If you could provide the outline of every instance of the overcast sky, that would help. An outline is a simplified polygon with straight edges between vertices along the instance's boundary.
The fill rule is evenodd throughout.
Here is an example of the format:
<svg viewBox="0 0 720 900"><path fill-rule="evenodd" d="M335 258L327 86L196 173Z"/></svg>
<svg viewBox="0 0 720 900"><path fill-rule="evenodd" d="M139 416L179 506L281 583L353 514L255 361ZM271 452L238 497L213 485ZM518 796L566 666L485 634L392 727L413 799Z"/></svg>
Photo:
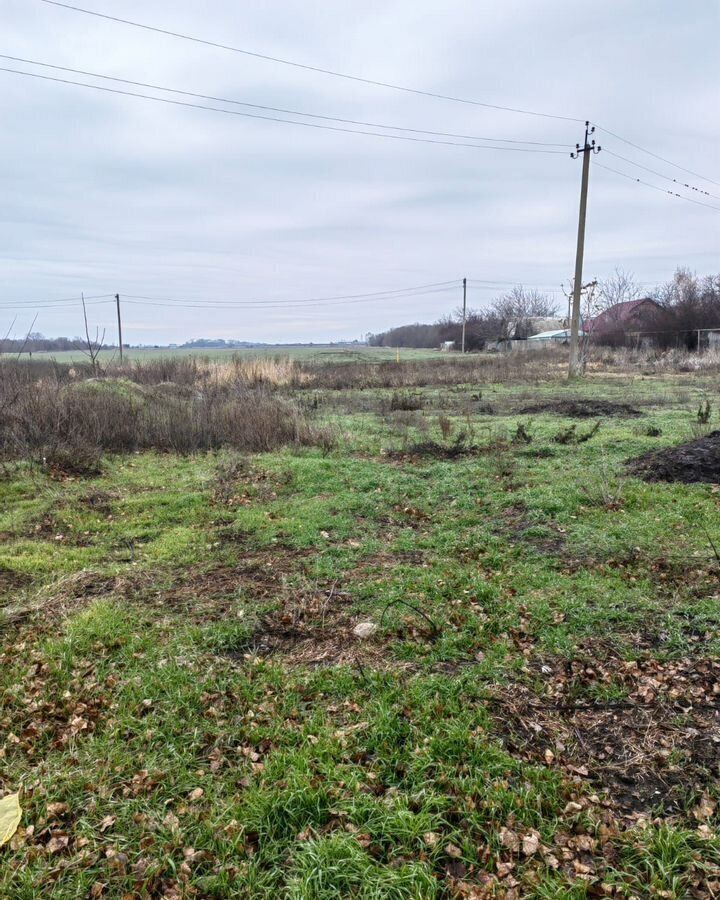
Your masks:
<svg viewBox="0 0 720 900"><path fill-rule="evenodd" d="M461 277L558 289L573 272L581 165L566 155L473 149L352 135L173 106L0 72L2 132L0 187L0 333L17 314L16 333L29 326L37 306L37 329L48 335L79 334L83 322L79 306L39 307L39 301L107 293L169 299L167 307L124 301L125 341L163 344L203 336L285 342L352 338L406 322L433 320L459 305ZM598 143L663 175L687 180L720 198L720 72L717 49L720 20L719 0L606 0L592 5L573 0L448 0L442 4L411 0L348 2L232 0L74 0L80 6L268 55L437 93L595 121L629 140L718 183L690 176L598 130ZM34 0L1 0L4 54L200 93L324 115L443 132L573 145L583 137L581 124L434 99L310 72L84 15ZM595 167L598 162L667 189L672 183L602 152L592 160L585 275L603 277L620 265L648 284L667 280L679 264L704 274L720 270L720 212L680 200ZM453 279L459 284L450 291L312 306L182 308L177 302L290 301L392 290ZM90 317L114 338L114 310L108 303L89 306ZM470 283L469 304L481 308L502 288ZM1 60L3 66L101 84L96 80ZM686 195L720 208L720 200L684 190Z"/></svg>

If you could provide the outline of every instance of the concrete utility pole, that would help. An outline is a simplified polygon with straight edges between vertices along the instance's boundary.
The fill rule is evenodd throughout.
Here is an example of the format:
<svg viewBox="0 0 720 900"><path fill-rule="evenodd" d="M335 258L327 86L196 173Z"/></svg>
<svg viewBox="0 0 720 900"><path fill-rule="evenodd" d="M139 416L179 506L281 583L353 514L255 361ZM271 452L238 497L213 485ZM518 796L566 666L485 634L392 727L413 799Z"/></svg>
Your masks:
<svg viewBox="0 0 720 900"><path fill-rule="evenodd" d="M569 377L579 377L582 373L582 365L579 336L580 326L580 307L581 297L585 231L589 174L589 164L591 154L600 152L601 146L595 147L595 140L589 141L590 136L594 133L595 128L586 121L584 144L582 148L577 143L575 153L571 153L571 157L576 159L582 154L583 160L579 217L572 309L570 327L571 331L570 342Z"/></svg>
<svg viewBox="0 0 720 900"><path fill-rule="evenodd" d="M464 355L465 351L466 322L466 311L467 289L467 278L463 278L463 305L462 328L461 351Z"/></svg>
<svg viewBox="0 0 720 900"><path fill-rule="evenodd" d="M122 325L121 321L120 298L119 294L116 294L115 297L117 312L118 329L119 349L119 360L121 364L123 361L123 348Z"/></svg>

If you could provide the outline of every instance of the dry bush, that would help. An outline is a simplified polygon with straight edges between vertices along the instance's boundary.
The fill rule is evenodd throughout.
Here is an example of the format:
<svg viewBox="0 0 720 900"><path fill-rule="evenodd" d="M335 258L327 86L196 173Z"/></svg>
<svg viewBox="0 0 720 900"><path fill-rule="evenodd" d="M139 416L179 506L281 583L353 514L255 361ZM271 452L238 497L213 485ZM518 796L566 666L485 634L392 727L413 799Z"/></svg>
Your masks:
<svg viewBox="0 0 720 900"><path fill-rule="evenodd" d="M600 346L590 346L588 353L588 367L593 370L623 371L630 372L639 371L645 374L674 374L679 373L720 374L720 350L714 348L698 354L684 349L662 350L648 347L639 349L619 348L614 349Z"/></svg>
<svg viewBox="0 0 720 900"><path fill-rule="evenodd" d="M117 378L70 381L49 377L34 379L22 364L4 363L0 380L0 455L6 458L45 457L46 461L74 454L85 455L102 451L119 452L152 449L186 453L228 447L250 452L268 451L286 445L320 445L327 449L334 442L330 430L314 425L291 401L278 397L265 388L250 388L231 383L207 382L201 387L184 384L190 369L184 365L177 371L181 378L180 384L161 383L148 386Z"/></svg>

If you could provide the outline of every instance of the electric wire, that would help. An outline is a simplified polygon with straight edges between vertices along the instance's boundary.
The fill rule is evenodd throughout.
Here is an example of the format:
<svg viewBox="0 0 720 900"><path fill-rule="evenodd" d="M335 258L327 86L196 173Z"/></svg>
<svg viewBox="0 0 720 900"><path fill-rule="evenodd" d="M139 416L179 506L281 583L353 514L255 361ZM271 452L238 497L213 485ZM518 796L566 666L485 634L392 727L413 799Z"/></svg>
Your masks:
<svg viewBox="0 0 720 900"><path fill-rule="evenodd" d="M596 161L595 166L660 192L667 195L720 212L720 207L705 203L690 197L686 197L676 192L652 184L634 176L612 168Z"/></svg>
<svg viewBox="0 0 720 900"><path fill-rule="evenodd" d="M614 152L605 147L603 149L605 153L652 174L669 181L679 186L702 194L713 199L720 200L720 196L715 195L708 191L664 174Z"/></svg>
<svg viewBox="0 0 720 900"><path fill-rule="evenodd" d="M55 303L51 304L45 303L29 303L22 305L15 304L11 305L0 304L0 310L23 310L32 311L38 309L63 309L81 307L83 302L79 299L77 301L61 304ZM112 303L112 300L96 301L86 301L85 306L95 306Z"/></svg>
<svg viewBox="0 0 720 900"><path fill-rule="evenodd" d="M6 309L39 308L41 304L43 308L49 308L79 305L82 305L82 299L79 295L75 297L52 299L47 298L38 301L16 300L4 300L0 299L0 309ZM86 296L85 301L87 305L97 305L101 303L113 302L110 298L114 298L114 294L98 295Z"/></svg>
<svg viewBox="0 0 720 900"><path fill-rule="evenodd" d="M52 82L83 87L98 91L132 97L175 106L199 109L230 115L344 133L420 143L514 152L565 155L565 151L524 147L489 145L455 141L432 139L346 128L311 122L296 121L277 117L245 112L149 95L70 80L33 72L28 72L0 66L0 71Z"/></svg>
<svg viewBox="0 0 720 900"><path fill-rule="evenodd" d="M292 309L297 310L315 306L334 305L339 301L334 299L318 300L300 302L294 301L269 301L247 302L217 301L213 300L201 301L186 300L181 298L166 298L159 300L145 297L139 298L134 295L122 294L123 303L144 306L171 308L206 309L267 309L273 310ZM400 296L389 297L385 296L375 296L356 299L343 300L343 305L352 305L360 303L379 302L391 299L396 301L403 300L413 300L419 297L450 292L458 289L459 283L452 287L435 288L423 291L417 291Z"/></svg>
<svg viewBox="0 0 720 900"><path fill-rule="evenodd" d="M484 102L401 85L354 75L244 49L148 24L103 13L58 0L39 0L45 4L125 25L219 49L233 52L275 63L353 81L432 98L520 114L580 123L585 120L576 117L566 116ZM593 121L596 128L632 147L682 171L695 177L719 186L720 182L684 167L645 148L629 140Z"/></svg>
<svg viewBox="0 0 720 900"><path fill-rule="evenodd" d="M636 149L647 154L664 163L685 172L685 173L709 182L720 187L720 182L684 167L657 154L631 141L608 129L593 122L597 130L603 131L607 134Z"/></svg>
<svg viewBox="0 0 720 900"><path fill-rule="evenodd" d="M366 84L437 99L526 115L575 122L585 122L578 118L495 104L444 94L363 77L302 63L225 44L103 13L55 0L41 0L43 3L118 23L215 48L237 53L266 61Z"/></svg>
<svg viewBox="0 0 720 900"><path fill-rule="evenodd" d="M378 298L384 299L394 295L423 291L427 289L454 287L462 284L461 279L451 279L446 281L429 283L403 288L341 295L305 298L293 300L265 300L258 298L246 300L218 300L212 302L223 303L229 303L235 306L241 306L247 304L255 305L259 304L270 305L277 303L285 304L289 303L298 304L324 302L330 302L353 299ZM166 301L175 302L179 298L165 297L155 297L139 295L123 294L123 297L140 300L157 301ZM183 302L195 302L187 300Z"/></svg>
<svg viewBox="0 0 720 900"><path fill-rule="evenodd" d="M410 133L477 141L488 141L499 143L552 147L569 147L568 142L549 142L491 137L400 126L389 124L350 119L321 114L304 112L286 108L269 106L245 101L168 87L146 82L133 80L75 68L47 63L31 59L4 54L0 54L0 59L8 60L88 77L111 81L132 86L161 91L189 97L285 114L372 128L379 128Z"/></svg>

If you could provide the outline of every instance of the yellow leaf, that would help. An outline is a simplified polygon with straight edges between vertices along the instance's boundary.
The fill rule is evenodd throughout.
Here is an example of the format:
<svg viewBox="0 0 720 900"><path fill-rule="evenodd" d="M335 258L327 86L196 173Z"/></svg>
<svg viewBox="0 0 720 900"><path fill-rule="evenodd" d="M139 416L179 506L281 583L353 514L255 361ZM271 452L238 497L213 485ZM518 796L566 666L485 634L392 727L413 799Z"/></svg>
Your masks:
<svg viewBox="0 0 720 900"><path fill-rule="evenodd" d="M21 808L19 802L19 794L15 793L6 796L0 800L0 847L8 842L14 834L20 822L21 816Z"/></svg>

